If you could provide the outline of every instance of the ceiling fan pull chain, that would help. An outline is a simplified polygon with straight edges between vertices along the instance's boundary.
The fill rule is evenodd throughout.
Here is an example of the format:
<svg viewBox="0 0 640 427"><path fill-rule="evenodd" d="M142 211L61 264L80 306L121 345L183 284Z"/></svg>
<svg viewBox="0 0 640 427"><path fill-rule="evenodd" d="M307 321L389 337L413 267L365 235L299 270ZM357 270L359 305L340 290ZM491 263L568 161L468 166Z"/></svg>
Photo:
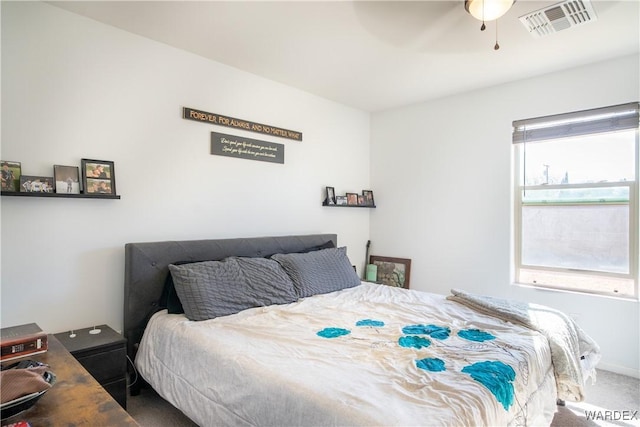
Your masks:
<svg viewBox="0 0 640 427"><path fill-rule="evenodd" d="M496 20L496 42L494 48L494 50L498 50L500 47L498 43L498 20Z"/></svg>

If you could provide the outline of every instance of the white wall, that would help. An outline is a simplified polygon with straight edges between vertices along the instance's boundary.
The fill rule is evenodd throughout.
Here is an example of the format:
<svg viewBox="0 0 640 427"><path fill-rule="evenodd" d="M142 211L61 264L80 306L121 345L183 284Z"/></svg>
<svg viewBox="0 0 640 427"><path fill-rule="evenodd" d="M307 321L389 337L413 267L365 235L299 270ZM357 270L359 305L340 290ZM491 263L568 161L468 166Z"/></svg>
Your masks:
<svg viewBox="0 0 640 427"><path fill-rule="evenodd" d="M417 289L445 294L456 286L473 292L536 302L554 307L576 315L580 325L599 342L603 350L602 368L640 377L639 326L639 304L635 302L511 286L511 248L512 170L511 124L513 120L636 101L640 100L638 56L632 56L491 88L375 114L371 117L371 181L378 207L371 215L372 254L412 258L411 286Z"/></svg>
<svg viewBox="0 0 640 427"><path fill-rule="evenodd" d="M3 197L1 201L2 258L1 263L1 321L3 326L35 322L50 333L105 323L121 330L125 242L173 240L336 232L354 264L362 266L369 229L368 210L321 208L324 186L333 185L338 193L369 189L369 115L364 113L149 40L39 2L2 2L2 159L22 162L23 174L53 176L53 164L79 165L81 158L115 160L116 184L122 200L50 199ZM209 155L211 130L281 143L287 146L283 165ZM185 106L304 132L302 143L181 119L181 107Z"/></svg>

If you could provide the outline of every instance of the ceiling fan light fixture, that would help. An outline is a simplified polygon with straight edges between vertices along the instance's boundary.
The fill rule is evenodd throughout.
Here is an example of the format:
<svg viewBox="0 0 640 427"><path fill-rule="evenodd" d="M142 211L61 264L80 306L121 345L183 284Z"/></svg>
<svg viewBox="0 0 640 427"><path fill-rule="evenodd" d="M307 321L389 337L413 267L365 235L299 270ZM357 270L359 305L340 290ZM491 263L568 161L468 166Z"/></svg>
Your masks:
<svg viewBox="0 0 640 427"><path fill-rule="evenodd" d="M497 19L504 15L514 4L516 0L465 0L465 10L475 18L481 21L492 21Z"/></svg>

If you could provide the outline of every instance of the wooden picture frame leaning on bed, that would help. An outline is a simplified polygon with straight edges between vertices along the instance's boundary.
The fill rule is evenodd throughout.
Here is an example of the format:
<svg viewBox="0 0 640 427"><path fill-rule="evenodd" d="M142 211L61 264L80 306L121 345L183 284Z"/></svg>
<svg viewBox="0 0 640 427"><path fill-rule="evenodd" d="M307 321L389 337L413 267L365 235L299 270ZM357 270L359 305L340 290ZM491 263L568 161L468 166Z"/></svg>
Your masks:
<svg viewBox="0 0 640 427"><path fill-rule="evenodd" d="M369 264L373 264L377 266L377 282L390 286L399 287L409 289L410 281L411 263L411 259L371 255L369 259Z"/></svg>

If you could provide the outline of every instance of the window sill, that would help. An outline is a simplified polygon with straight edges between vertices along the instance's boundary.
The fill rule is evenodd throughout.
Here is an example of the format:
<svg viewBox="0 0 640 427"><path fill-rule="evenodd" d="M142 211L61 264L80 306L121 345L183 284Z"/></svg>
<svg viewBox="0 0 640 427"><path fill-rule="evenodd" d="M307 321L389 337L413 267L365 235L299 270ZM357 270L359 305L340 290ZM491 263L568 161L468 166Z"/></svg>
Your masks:
<svg viewBox="0 0 640 427"><path fill-rule="evenodd" d="M619 296L608 294L584 291L573 290L546 286L536 285L525 283L512 282L511 284L518 287L530 289L543 292L559 293L563 293L588 297L604 298L628 302L639 303L640 299L636 296Z"/></svg>

